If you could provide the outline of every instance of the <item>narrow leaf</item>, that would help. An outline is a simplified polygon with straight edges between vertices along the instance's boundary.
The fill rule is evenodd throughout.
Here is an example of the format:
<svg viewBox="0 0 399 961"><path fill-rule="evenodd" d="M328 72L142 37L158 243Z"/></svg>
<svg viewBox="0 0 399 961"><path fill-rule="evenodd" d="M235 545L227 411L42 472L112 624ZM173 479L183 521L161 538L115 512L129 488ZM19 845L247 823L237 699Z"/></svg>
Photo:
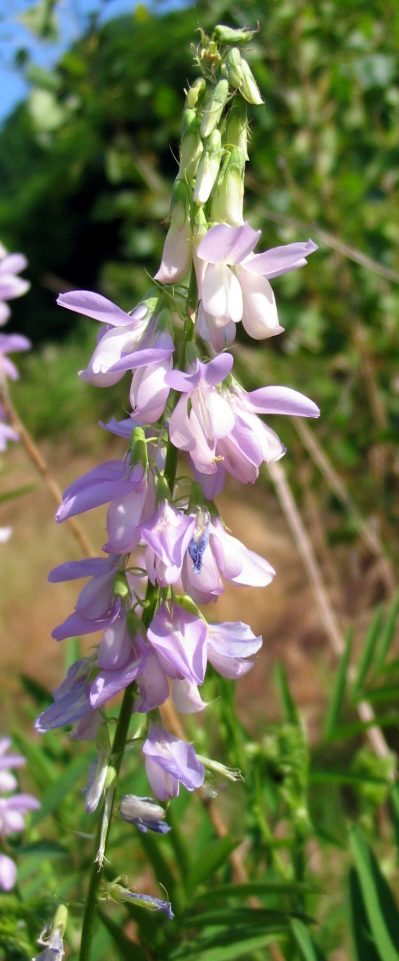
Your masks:
<svg viewBox="0 0 399 961"><path fill-rule="evenodd" d="M382 620L382 613L381 608L377 608L371 623L366 634L362 647L354 684L354 691L355 695L359 693L369 670L374 656L376 645L379 639Z"/></svg>
<svg viewBox="0 0 399 961"><path fill-rule="evenodd" d="M398 961L399 927L399 913L388 884L379 867L374 855L365 838L358 826L353 826L349 833L350 844L364 904L370 928L374 941L383 961Z"/></svg>
<svg viewBox="0 0 399 961"><path fill-rule="evenodd" d="M376 656L376 666L377 670L381 670L384 665L394 637L396 624L399 613L399 593L394 599L388 614L387 620L384 628L381 634Z"/></svg>
<svg viewBox="0 0 399 961"><path fill-rule="evenodd" d="M304 961L327 961L326 957L319 947L314 942L307 928L303 922L297 919L292 919L290 923L293 934Z"/></svg>
<svg viewBox="0 0 399 961"><path fill-rule="evenodd" d="M383 961L376 950L373 942L367 917L365 910L359 879L354 869L352 867L349 874L349 882L351 913L351 922L353 939L355 947L357 961Z"/></svg>
<svg viewBox="0 0 399 961"><path fill-rule="evenodd" d="M335 684L328 710L325 725L325 739L328 741L333 738L340 714L345 695L348 671L353 641L353 631L351 628L346 635L345 647L338 666Z"/></svg>
<svg viewBox="0 0 399 961"><path fill-rule="evenodd" d="M287 675L284 666L281 662L277 662L275 666L275 679L282 707L285 715L285 719L290 723L298 725L300 722L300 717L290 691Z"/></svg>

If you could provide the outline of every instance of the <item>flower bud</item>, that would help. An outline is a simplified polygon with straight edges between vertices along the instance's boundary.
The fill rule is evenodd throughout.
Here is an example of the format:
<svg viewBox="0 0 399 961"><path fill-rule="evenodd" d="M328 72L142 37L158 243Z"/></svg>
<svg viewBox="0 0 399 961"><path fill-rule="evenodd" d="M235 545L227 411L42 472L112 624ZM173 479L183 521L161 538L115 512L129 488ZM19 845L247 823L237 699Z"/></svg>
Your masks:
<svg viewBox="0 0 399 961"><path fill-rule="evenodd" d="M215 129L206 140L203 153L198 168L193 197L195 203L204 204L209 198L218 174L222 155L221 139L221 135L218 129Z"/></svg>
<svg viewBox="0 0 399 961"><path fill-rule="evenodd" d="M197 104L202 94L206 88L206 83L204 78L198 77L194 82L187 92L186 101L186 106L189 108L194 108Z"/></svg>
<svg viewBox="0 0 399 961"><path fill-rule="evenodd" d="M129 446L130 456L130 464L133 468L134 465L140 464L147 473L149 466L147 445L144 428L140 427L135 427L132 433Z"/></svg>
<svg viewBox="0 0 399 961"><path fill-rule="evenodd" d="M228 117L224 137L224 142L227 147L235 146L240 147L246 160L248 160L247 145L248 124L247 117L247 110L246 103L240 98L235 98Z"/></svg>
<svg viewBox="0 0 399 961"><path fill-rule="evenodd" d="M189 269L191 262L191 242L192 238L190 224L190 200L189 187L183 179L177 179L173 187L171 223L165 241L161 264L154 278L163 283L174 283L183 279Z"/></svg>
<svg viewBox="0 0 399 961"><path fill-rule="evenodd" d="M212 197L211 220L216 223L226 223L234 226L243 224L244 175L245 171L245 155L240 147L232 147L227 159L219 176L217 184Z"/></svg>
<svg viewBox="0 0 399 961"><path fill-rule="evenodd" d="M204 139L209 136L218 124L220 119L228 97L229 89L228 81L222 78L216 85L207 97L204 108L200 128L201 135Z"/></svg>
<svg viewBox="0 0 399 961"><path fill-rule="evenodd" d="M242 58L241 66L243 77L242 82L239 88L242 95L246 101L252 104L259 105L264 102L261 96L260 92L248 63Z"/></svg>
<svg viewBox="0 0 399 961"><path fill-rule="evenodd" d="M185 177L189 179L195 176L199 160L203 150L203 146L200 134L200 126L198 117L194 109L189 108L183 112L182 133L180 148L180 160L178 177L181 179Z"/></svg>
<svg viewBox="0 0 399 961"><path fill-rule="evenodd" d="M240 52L237 47L234 47L229 50L224 59L224 63L226 70L226 75L230 86L239 90L243 81L242 60Z"/></svg>
<svg viewBox="0 0 399 961"><path fill-rule="evenodd" d="M218 25L214 28L213 35L215 40L222 44L245 44L251 41L256 34L257 30L251 30L246 28L236 29L223 25Z"/></svg>

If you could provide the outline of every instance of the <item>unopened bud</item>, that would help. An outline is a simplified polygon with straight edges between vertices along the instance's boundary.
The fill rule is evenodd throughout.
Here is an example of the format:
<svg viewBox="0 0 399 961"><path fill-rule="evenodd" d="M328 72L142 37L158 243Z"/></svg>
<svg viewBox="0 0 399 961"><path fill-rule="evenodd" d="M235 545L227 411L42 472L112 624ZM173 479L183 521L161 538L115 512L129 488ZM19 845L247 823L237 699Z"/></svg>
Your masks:
<svg viewBox="0 0 399 961"><path fill-rule="evenodd" d="M163 283L175 283L184 278L191 264L191 240L190 217L190 199L189 188L184 179L177 179L173 187L171 221L165 241L162 259L160 267L155 275L155 279Z"/></svg>
<svg viewBox="0 0 399 961"><path fill-rule="evenodd" d="M243 77L242 82L239 88L242 95L246 101L252 104L259 105L264 103L252 72L247 62L242 58L242 71Z"/></svg>
<svg viewBox="0 0 399 961"><path fill-rule="evenodd" d="M214 28L213 35L215 39L220 43L228 44L241 45L250 42L257 32L258 31L245 28L236 29L220 24Z"/></svg>
<svg viewBox="0 0 399 961"><path fill-rule="evenodd" d="M235 98L231 109L228 116L224 137L224 142L227 147L235 146L240 147L246 160L248 160L247 147L248 125L246 104L242 98Z"/></svg>
<svg viewBox="0 0 399 961"><path fill-rule="evenodd" d="M194 202L199 204L203 204L208 200L218 175L222 155L221 138L220 130L215 129L207 139L204 146L204 150L201 159L199 163L193 196Z"/></svg>
<svg viewBox="0 0 399 961"><path fill-rule="evenodd" d="M195 176L199 160L203 150L203 146L200 134L200 126L198 117L194 109L190 108L184 111L182 125L182 134L180 148L179 178L187 177L189 179Z"/></svg>
<svg viewBox="0 0 399 961"><path fill-rule="evenodd" d="M243 224L243 209L245 162L245 155L240 147L232 147L223 169L220 174L212 197L211 218L214 223L226 223L234 226Z"/></svg>
<svg viewBox="0 0 399 961"><path fill-rule="evenodd" d="M218 124L222 115L225 106L227 101L229 90L229 85L227 79L221 79L216 85L207 97L204 108L200 128L201 135L204 139L209 136Z"/></svg>
<svg viewBox="0 0 399 961"><path fill-rule="evenodd" d="M240 88L243 81L242 60L240 52L237 47L234 47L229 50L224 59L224 63L226 70L227 79L231 87L238 89Z"/></svg>
<svg viewBox="0 0 399 961"><path fill-rule="evenodd" d="M187 92L186 99L186 106L189 108L194 108L197 104L200 97L204 91L206 87L206 83L204 78L197 78Z"/></svg>
<svg viewBox="0 0 399 961"><path fill-rule="evenodd" d="M144 429L141 427L135 427L132 433L129 446L130 452L130 465L132 466L140 465L146 474L149 468L147 443Z"/></svg>

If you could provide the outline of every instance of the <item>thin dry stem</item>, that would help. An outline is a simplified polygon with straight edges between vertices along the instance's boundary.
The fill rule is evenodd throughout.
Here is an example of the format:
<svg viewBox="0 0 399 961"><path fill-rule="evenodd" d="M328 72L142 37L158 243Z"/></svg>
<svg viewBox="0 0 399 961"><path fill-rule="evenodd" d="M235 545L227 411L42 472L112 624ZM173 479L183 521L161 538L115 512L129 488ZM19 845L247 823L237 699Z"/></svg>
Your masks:
<svg viewBox="0 0 399 961"><path fill-rule="evenodd" d="M58 508L62 501L62 492L57 482L53 476L45 459L14 407L6 384L2 383L0 389L1 402L11 427L15 429L28 456L36 470L43 480L55 504ZM67 523L84 556L89 558L96 555L85 533L75 518L70 518Z"/></svg>
<svg viewBox="0 0 399 961"><path fill-rule="evenodd" d="M277 495L309 579L326 633L337 658L341 657L345 648L345 643L325 587L324 579L308 535L284 471L280 463L276 462L268 464L268 470L276 490ZM379 727L373 725L367 729L366 734L375 753L382 758L388 758L391 753L388 745ZM362 701L357 706L357 711L362 722L369 723L376 719L372 708L368 702ZM354 676L354 670L350 667L348 674L350 681Z"/></svg>

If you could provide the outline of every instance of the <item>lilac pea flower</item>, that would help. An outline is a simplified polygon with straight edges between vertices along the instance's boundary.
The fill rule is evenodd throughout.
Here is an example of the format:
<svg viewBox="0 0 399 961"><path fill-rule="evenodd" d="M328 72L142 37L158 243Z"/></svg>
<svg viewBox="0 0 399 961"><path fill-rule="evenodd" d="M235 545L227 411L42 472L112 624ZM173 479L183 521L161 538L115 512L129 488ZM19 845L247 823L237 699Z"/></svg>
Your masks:
<svg viewBox="0 0 399 961"><path fill-rule="evenodd" d="M175 582L179 577L187 548L195 526L195 519L177 510L167 501L161 501L150 519L140 526L140 532L141 540L146 544L145 560L148 576L152 583L164 587Z"/></svg>
<svg viewBox="0 0 399 961"><path fill-rule="evenodd" d="M245 547L239 540L228 534L223 525L216 517L209 521L209 540L203 556L200 570L195 570L194 564L187 553L181 574L180 583L183 590L189 594L198 604L207 603L214 600L224 591L223 578L237 584L263 587L269 585L275 574L273 567L261 556Z"/></svg>
<svg viewBox="0 0 399 961"><path fill-rule="evenodd" d="M202 786L205 775L204 766L198 761L193 746L175 737L158 724L151 729L143 747L143 751L147 776L156 797L160 800L167 800L178 795L181 782L190 792Z"/></svg>
<svg viewBox="0 0 399 961"><path fill-rule="evenodd" d="M184 678L171 677L165 670L155 649L150 643L143 645L145 657L143 659L141 667L136 679L138 694L135 704L135 710L141 713L147 713L155 709L165 702L170 695L176 709L180 713L195 713L202 710L206 707L206 703L202 701L196 684Z"/></svg>
<svg viewBox="0 0 399 961"><path fill-rule="evenodd" d="M258 652L262 645L262 637L254 635L249 626L242 622L225 622L216 624L208 623L207 628L207 653L208 659L217 672L230 679L236 679L249 671L255 662L250 658Z"/></svg>
<svg viewBox="0 0 399 961"><path fill-rule="evenodd" d="M129 660L123 666L112 669L102 669L91 683L89 695L91 707L95 709L101 708L109 701L135 681L142 665L142 656L132 649Z"/></svg>
<svg viewBox="0 0 399 961"><path fill-rule="evenodd" d="M130 660L132 654L133 644L125 616L122 612L112 625L106 628L102 637L98 650L97 663L99 667L105 670L112 670L120 668Z"/></svg>
<svg viewBox="0 0 399 961"><path fill-rule="evenodd" d="M163 415L170 390L165 380L166 376L173 366L173 360L172 355L174 347L172 338L166 331L157 335L154 339L154 348L166 348L170 351L169 355L135 371L133 375L130 392L130 399L132 407L132 414L137 424L142 426L154 423Z"/></svg>
<svg viewBox="0 0 399 961"><path fill-rule="evenodd" d="M91 579L82 590L77 602L75 610L63 623L54 629L52 636L57 640L76 635L92 633L102 630L115 621L121 611L121 599L113 594L114 581L120 567L120 558L112 556L108 558L86 558L79 561L67 562L58 566L51 571L48 578L50 582L61 582L84 577L92 575Z"/></svg>
<svg viewBox="0 0 399 961"><path fill-rule="evenodd" d="M108 896L113 900L117 902L127 902L132 901L139 907L146 908L150 910L163 911L171 921L174 917L172 907L170 902L156 898L150 895L133 892L127 888L122 886L116 881L109 885L108 890Z"/></svg>
<svg viewBox="0 0 399 961"><path fill-rule="evenodd" d="M147 634L148 641L156 651L160 665L167 675L172 678L184 678L195 684L201 684L204 679L206 667L206 624L204 620L190 613L176 603L168 605L163 602L158 609L148 629Z"/></svg>
<svg viewBox="0 0 399 961"><path fill-rule="evenodd" d="M247 334L256 339L263 339L282 332L282 328L279 324L274 295L269 280L306 265L306 258L318 247L310 240L274 248L254 256L253 251L261 235L247 224L235 227L224 224L218 224L211 228L201 240L196 251L196 257L199 294L205 314L218 319L219 324L242 321Z"/></svg>
<svg viewBox="0 0 399 961"><path fill-rule="evenodd" d="M29 350L32 346L30 340L24 336L19 334L0 334L0 379L9 377L12 380L16 380L20 377L18 371L13 362L7 356L9 353L22 352Z"/></svg>
<svg viewBox="0 0 399 961"><path fill-rule="evenodd" d="M58 928L54 928L50 933L46 929L42 934L38 942L39 945L44 945L44 951L41 951L40 954L36 955L33 961L62 961L65 955L64 948L63 939Z"/></svg>
<svg viewBox="0 0 399 961"><path fill-rule="evenodd" d="M71 291L58 297L57 303L61 306L93 318L108 326L100 336L88 367L80 372L80 376L88 382L102 386L110 386L118 382L126 371L156 363L169 356L174 347L152 347L150 342L145 344L144 339L153 316L156 300L141 303L130 313L125 312L101 295L88 291Z"/></svg>
<svg viewBox="0 0 399 961"><path fill-rule="evenodd" d="M42 734L59 727L76 723L92 713L92 709L89 698L89 689L95 667L96 658L93 656L76 661L69 670L66 677L59 686L53 692L53 703L40 714L35 723L35 729Z"/></svg>
<svg viewBox="0 0 399 961"><path fill-rule="evenodd" d="M26 764L26 760L22 755L14 753L8 753L11 745L11 739L8 737L0 738L0 771L2 771L11 768L15 768L23 766Z"/></svg>
<svg viewBox="0 0 399 961"><path fill-rule="evenodd" d="M179 679L173 677L170 681L170 693L174 706L178 713L185 714L197 713L205 709L207 705L201 698L197 685L185 678Z"/></svg>
<svg viewBox="0 0 399 961"><path fill-rule="evenodd" d="M149 830L164 834L169 832L172 828L164 820L166 811L150 797L139 797L131 794L122 796L119 806L119 813L122 818L130 823L134 824L141 832L145 833Z"/></svg>
<svg viewBox="0 0 399 961"><path fill-rule="evenodd" d="M167 375L166 381L172 388L182 393L182 397L178 402L171 416L169 430L171 440L175 447L188 452L196 466L204 472L214 473L213 463L217 439L228 435L234 426L234 416L228 403L217 388L229 374L233 365L233 356L228 353L222 353L206 364L197 360L193 369L186 373L176 370Z"/></svg>
<svg viewBox="0 0 399 961"><path fill-rule="evenodd" d="M203 305L201 301L197 309L196 325L198 335L206 342L211 344L215 352L219 352L234 342L236 333L236 324L229 318L224 317L220 319L206 312Z"/></svg>
<svg viewBox="0 0 399 961"><path fill-rule="evenodd" d="M15 862L8 856L2 853L0 855L0 891L10 891L15 887L17 876L17 870Z"/></svg>
<svg viewBox="0 0 399 961"><path fill-rule="evenodd" d="M27 267L27 261L24 255L19 253L8 254L4 246L0 243L0 326L3 326L9 318L10 314L10 310L6 302L24 295L30 287L30 283L23 278L16 276Z"/></svg>
<svg viewBox="0 0 399 961"><path fill-rule="evenodd" d="M24 826L24 818L27 812L33 810L37 810L40 806L39 801L30 794L20 793L5 797L0 798L0 835L3 839L9 835L23 830Z"/></svg>

